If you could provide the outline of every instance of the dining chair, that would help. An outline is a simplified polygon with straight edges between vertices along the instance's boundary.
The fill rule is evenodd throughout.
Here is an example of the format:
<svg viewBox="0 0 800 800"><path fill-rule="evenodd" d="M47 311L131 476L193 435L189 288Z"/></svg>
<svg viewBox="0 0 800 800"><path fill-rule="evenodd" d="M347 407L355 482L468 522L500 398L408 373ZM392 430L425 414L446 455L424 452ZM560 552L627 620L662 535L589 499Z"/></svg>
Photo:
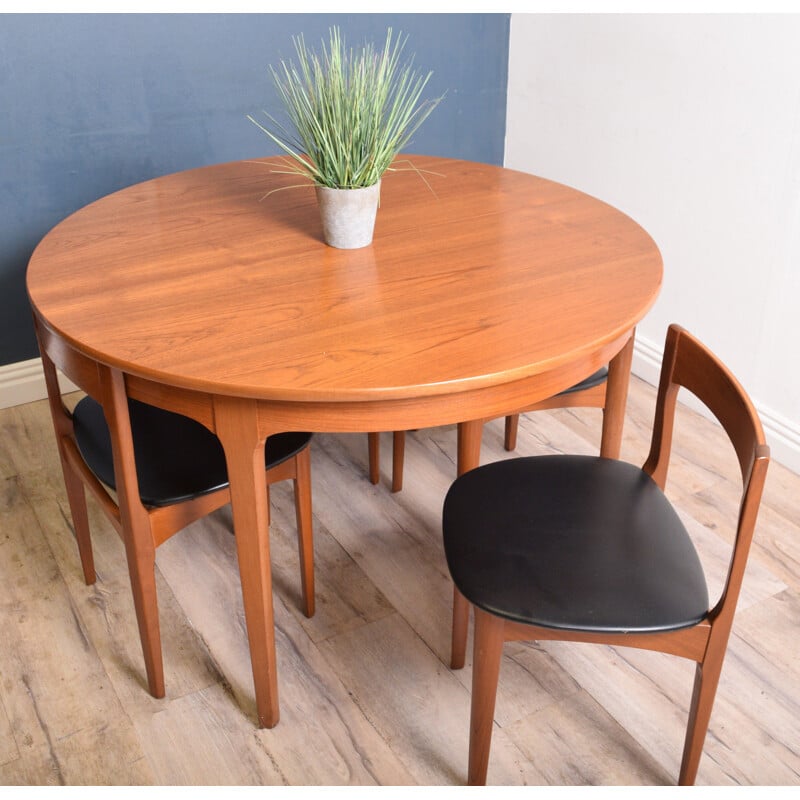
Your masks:
<svg viewBox="0 0 800 800"><path fill-rule="evenodd" d="M608 367L603 367L585 379L562 392L524 409L520 413L567 407L589 407L604 408L606 400L606 385L608 374ZM392 492L402 491L403 481L405 444L405 431L393 431ZM380 481L380 434L372 431L368 436L368 446L369 478L371 483L376 484ZM519 412L505 417L504 446L507 451L516 450L519 418Z"/></svg>
<svg viewBox="0 0 800 800"><path fill-rule="evenodd" d="M46 326L35 323L65 485L86 585L94 584L96 577L89 527L85 490L89 489L123 540L150 692L156 698L164 697L165 690L155 577L155 548L185 527L229 502L230 496L224 452L219 439L203 425L191 418L127 397L125 374L90 360ZM265 485L288 479L293 479L300 556L303 609L307 617L315 614L309 433L283 433L268 437L265 447ZM70 412L63 400L58 383L57 368L86 394Z"/></svg>
<svg viewBox="0 0 800 800"><path fill-rule="evenodd" d="M442 513L445 557L456 588L472 606L475 617L468 783L485 784L503 643L507 641L554 640L602 643L664 652L697 662L679 779L680 785L694 784L743 577L769 461L769 452L757 413L747 395L728 369L699 341L683 329L673 324L668 331L657 398L650 452L643 468L619 460L575 455L555 455L514 458L482 466L459 477L447 493ZM663 491L667 477L677 397L680 386L695 394L718 419L734 447L744 487L726 581L720 596L710 605L704 571L689 534Z"/></svg>

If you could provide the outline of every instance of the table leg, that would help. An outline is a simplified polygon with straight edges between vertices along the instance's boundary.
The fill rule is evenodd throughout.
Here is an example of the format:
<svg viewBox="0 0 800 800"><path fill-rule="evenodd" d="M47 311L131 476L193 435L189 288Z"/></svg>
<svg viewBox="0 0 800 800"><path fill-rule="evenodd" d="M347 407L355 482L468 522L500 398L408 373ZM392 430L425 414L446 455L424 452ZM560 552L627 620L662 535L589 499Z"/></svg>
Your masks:
<svg viewBox="0 0 800 800"><path fill-rule="evenodd" d="M273 728L279 722L279 711L269 539L269 509L264 472L264 440L258 433L257 402L245 399L220 397L215 400L216 431L225 451L229 481L238 560L254 684L259 727Z"/></svg>
<svg viewBox="0 0 800 800"><path fill-rule="evenodd" d="M457 459L457 475L459 476L479 465L483 426L483 420L474 420L467 422L459 423L458 428Z"/></svg>
<svg viewBox="0 0 800 800"><path fill-rule="evenodd" d="M468 421L458 425L457 472L459 476L479 465L483 426L483 420ZM451 669L458 669L463 668L465 661L470 608L469 603L459 591L454 586L451 655Z"/></svg>
<svg viewBox="0 0 800 800"><path fill-rule="evenodd" d="M603 414L602 433L600 456L607 458L619 459L620 454L626 405L635 336L634 330L628 341L615 357L610 361L606 392L606 400Z"/></svg>

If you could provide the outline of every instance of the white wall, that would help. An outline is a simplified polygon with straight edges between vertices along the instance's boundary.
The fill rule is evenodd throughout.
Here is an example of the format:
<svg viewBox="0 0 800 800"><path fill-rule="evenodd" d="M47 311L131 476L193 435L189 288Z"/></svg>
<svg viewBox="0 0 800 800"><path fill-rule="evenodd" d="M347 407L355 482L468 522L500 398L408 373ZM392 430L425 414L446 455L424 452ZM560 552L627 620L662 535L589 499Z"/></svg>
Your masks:
<svg viewBox="0 0 800 800"><path fill-rule="evenodd" d="M800 473L800 161L800 15L516 14L512 15L505 166L538 174L570 185L610 202L637 220L657 241L665 262L664 284L658 302L639 327L635 372L652 379L654 357L659 360L668 323L679 322L700 337L733 369L759 408L775 458Z"/></svg>

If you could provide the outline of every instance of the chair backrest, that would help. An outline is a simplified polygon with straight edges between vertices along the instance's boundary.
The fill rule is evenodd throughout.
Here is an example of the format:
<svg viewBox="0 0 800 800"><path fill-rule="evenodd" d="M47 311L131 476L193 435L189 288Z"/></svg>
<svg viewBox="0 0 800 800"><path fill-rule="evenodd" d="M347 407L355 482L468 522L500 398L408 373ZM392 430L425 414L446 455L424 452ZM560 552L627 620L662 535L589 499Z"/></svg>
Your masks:
<svg viewBox="0 0 800 800"><path fill-rule="evenodd" d="M682 386L690 391L712 412L727 434L735 450L741 472L743 487L735 543L725 588L714 613L733 613L745 567L770 458L770 453L758 415L750 399L738 381L721 361L698 340L680 326L672 325L668 329L657 398L651 450L643 468L663 489L666 481L678 391Z"/></svg>

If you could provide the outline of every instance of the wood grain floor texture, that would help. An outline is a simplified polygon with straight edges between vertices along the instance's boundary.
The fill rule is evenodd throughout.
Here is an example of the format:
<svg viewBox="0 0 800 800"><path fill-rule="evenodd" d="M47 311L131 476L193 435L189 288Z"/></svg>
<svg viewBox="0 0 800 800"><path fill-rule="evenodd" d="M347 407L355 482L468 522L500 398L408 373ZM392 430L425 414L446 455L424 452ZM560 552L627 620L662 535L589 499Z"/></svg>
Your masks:
<svg viewBox="0 0 800 800"><path fill-rule="evenodd" d="M318 613L309 621L300 612L300 588L291 484L272 488L272 531L281 721L274 730L258 730L229 506L186 529L157 550L157 573L168 697L158 701L148 695L122 543L90 499L98 583L88 588L82 578L46 401L0 410L0 785L354 785L463 784L466 777L471 665L455 673L448 668L452 590L441 547L440 506L455 472L456 428L422 430L408 436L404 491L389 493L390 434L383 435L383 484L373 487L366 478L366 435L319 435L311 444ZM674 784L678 771L694 666L674 657L626 649L559 643L512 643L504 651L488 779L493 785ZM697 784L798 786L800 778L800 478L773 462ZM668 490L697 542L712 590L721 583L737 510L736 466L732 450L717 427L693 412L681 409ZM601 412L592 409L543 412L522 417L517 455L598 452ZM654 389L633 378L621 457L642 464L648 448ZM482 462L509 457L502 447L502 421L492 421L484 432Z"/></svg>

